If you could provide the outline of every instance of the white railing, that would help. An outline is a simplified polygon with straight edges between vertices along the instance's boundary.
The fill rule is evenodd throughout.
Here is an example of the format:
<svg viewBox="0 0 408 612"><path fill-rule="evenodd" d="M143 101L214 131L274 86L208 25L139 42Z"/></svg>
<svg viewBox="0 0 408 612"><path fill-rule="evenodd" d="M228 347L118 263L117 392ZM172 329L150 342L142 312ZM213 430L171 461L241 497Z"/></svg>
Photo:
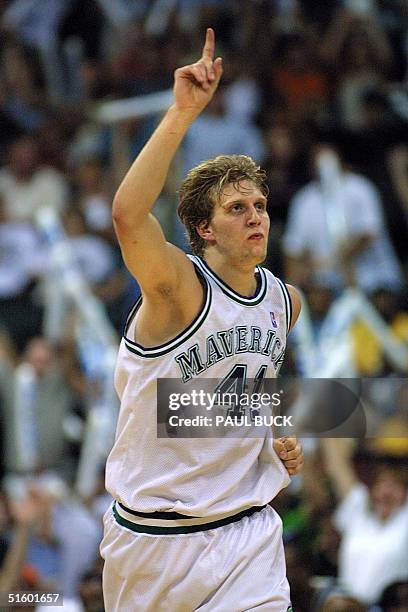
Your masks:
<svg viewBox="0 0 408 612"><path fill-rule="evenodd" d="M118 404L113 384L113 377L118 345L118 338L104 311L102 304L93 294L77 265L69 242L66 237L57 213L49 207L42 207L37 214L37 224L48 246L49 252L49 265L45 275L45 285L46 305L44 327L44 333L54 343L64 338L64 322L67 312L74 310L75 339L78 353L84 373L88 382L87 407L87 417L76 482L76 489L79 494L85 497L92 493L101 468L112 445L118 410Z"/></svg>
<svg viewBox="0 0 408 612"><path fill-rule="evenodd" d="M102 124L115 124L127 120L154 115L163 112L169 108L173 99L172 89L162 91L126 99L104 102L98 104L91 112L91 118Z"/></svg>
<svg viewBox="0 0 408 612"><path fill-rule="evenodd" d="M355 288L348 288L332 304L320 329L318 338L314 338L309 310L305 298L302 299L302 311L298 322L293 331L293 336L298 366L302 376L313 378L331 378L352 377L356 376L351 335L351 325L358 320L363 321L375 336L391 364L401 373L408 373L408 347L394 336L389 326L362 292Z"/></svg>

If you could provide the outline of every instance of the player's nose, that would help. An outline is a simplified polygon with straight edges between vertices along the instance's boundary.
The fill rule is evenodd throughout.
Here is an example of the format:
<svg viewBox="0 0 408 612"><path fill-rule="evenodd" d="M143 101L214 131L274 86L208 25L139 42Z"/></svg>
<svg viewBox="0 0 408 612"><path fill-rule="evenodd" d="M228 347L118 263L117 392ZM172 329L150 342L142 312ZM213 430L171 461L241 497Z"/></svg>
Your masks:
<svg viewBox="0 0 408 612"><path fill-rule="evenodd" d="M248 224L251 225L259 225L261 222L261 216L259 210L254 206L249 209L248 218Z"/></svg>

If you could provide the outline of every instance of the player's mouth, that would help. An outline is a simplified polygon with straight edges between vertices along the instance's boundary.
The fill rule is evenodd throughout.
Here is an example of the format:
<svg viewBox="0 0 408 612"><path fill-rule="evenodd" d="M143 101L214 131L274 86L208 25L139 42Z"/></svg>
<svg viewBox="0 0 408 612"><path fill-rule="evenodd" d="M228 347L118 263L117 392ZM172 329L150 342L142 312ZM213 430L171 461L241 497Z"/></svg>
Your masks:
<svg viewBox="0 0 408 612"><path fill-rule="evenodd" d="M265 236L261 233L254 233L248 237L249 240L256 241L262 240L264 237Z"/></svg>

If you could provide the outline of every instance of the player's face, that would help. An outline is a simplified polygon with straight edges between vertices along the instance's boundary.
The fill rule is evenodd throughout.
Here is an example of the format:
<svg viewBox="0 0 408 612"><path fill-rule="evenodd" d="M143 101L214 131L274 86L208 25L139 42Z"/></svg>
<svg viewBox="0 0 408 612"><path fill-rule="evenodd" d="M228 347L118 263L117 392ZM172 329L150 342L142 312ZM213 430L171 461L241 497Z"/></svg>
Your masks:
<svg viewBox="0 0 408 612"><path fill-rule="evenodd" d="M270 222L267 210L267 200L258 187L248 180L244 180L236 186L229 184L225 187L219 200L215 205L213 217L208 227L210 234L208 238L210 244L214 245L227 258L255 264L262 262L266 257Z"/></svg>

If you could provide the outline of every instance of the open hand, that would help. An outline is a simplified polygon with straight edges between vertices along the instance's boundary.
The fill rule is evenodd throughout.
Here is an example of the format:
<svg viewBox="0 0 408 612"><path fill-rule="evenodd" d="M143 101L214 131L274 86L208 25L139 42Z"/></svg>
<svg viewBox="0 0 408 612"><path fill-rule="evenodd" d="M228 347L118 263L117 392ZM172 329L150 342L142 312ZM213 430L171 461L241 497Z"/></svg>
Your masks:
<svg viewBox="0 0 408 612"><path fill-rule="evenodd" d="M303 449L296 437L287 437L289 438L282 437L274 440L273 445L276 452L283 463L289 475L293 476L299 473L303 469L304 461Z"/></svg>
<svg viewBox="0 0 408 612"><path fill-rule="evenodd" d="M216 90L222 74L222 59L219 57L214 60L215 42L215 36L213 28L208 28L201 58L196 63L179 68L174 73L175 82L173 91L174 95L175 105L179 110L185 110L197 115L205 108L212 98Z"/></svg>

